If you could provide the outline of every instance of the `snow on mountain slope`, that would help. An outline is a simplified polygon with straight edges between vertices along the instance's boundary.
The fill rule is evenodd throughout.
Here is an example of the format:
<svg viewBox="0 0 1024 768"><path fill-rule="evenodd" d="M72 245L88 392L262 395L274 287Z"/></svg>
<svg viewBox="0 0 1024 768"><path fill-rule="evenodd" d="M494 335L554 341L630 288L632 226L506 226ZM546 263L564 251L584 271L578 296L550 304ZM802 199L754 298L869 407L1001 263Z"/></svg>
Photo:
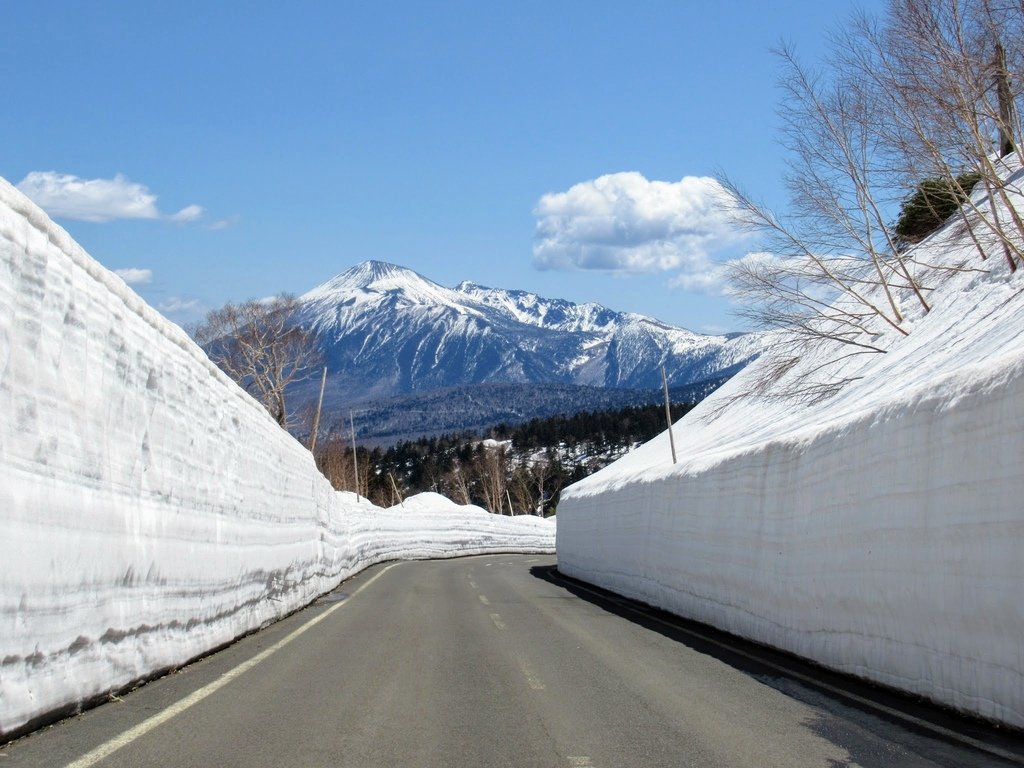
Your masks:
<svg viewBox="0 0 1024 768"><path fill-rule="evenodd" d="M749 393L768 361L767 356L739 374L673 427L679 462L672 466L667 433L563 492L559 509L558 568L585 580L853 674L881 682L996 721L1024 727L1024 664L1020 653L1024 624L1020 569L1024 535L1024 271L1009 275L999 247L983 262L950 226L920 245L914 255L925 264L966 262L977 271L925 275L933 310L910 318L910 336L889 335L887 352L847 359L831 366L836 376L850 379L836 395L815 404ZM824 360L809 354L788 377L811 371ZM1022 171L1012 168L1012 183L1024 182Z"/></svg>
<svg viewBox="0 0 1024 768"><path fill-rule="evenodd" d="M562 299L545 299L531 292L488 288L464 280L455 290L524 324L570 332L595 333L612 333L622 315L595 303L577 304Z"/></svg>
<svg viewBox="0 0 1024 768"><path fill-rule="evenodd" d="M660 385L660 365L665 364L673 386L711 379L750 360L762 347L759 335L735 338L700 335L635 314L618 313L595 304L577 304L557 299L546 299L525 291L508 291L463 283L454 289L445 288L408 269L372 260L355 266L300 297L305 307L301 321L319 334L326 353L333 393L345 393L349 400L484 383L570 384L624 388L653 388Z"/></svg>
<svg viewBox="0 0 1024 768"><path fill-rule="evenodd" d="M353 316L349 310L367 304L372 304L382 296L395 297L404 307L421 306L449 308L459 313L479 314L464 302L460 294L430 281L409 269L378 261L368 261L359 264L305 294L302 298L314 312L322 312L326 317L335 312L335 323L340 323Z"/></svg>
<svg viewBox="0 0 1024 768"><path fill-rule="evenodd" d="M514 551L552 551L554 523L528 517L506 518L432 499L410 503L411 509L383 510L334 491L315 467L309 452L279 428L260 405L232 383L178 327L170 323L96 262L22 194L0 178L0 482L0 529L4 532L0 566L0 739L168 668L172 668L301 607L355 572L379 560Z"/></svg>

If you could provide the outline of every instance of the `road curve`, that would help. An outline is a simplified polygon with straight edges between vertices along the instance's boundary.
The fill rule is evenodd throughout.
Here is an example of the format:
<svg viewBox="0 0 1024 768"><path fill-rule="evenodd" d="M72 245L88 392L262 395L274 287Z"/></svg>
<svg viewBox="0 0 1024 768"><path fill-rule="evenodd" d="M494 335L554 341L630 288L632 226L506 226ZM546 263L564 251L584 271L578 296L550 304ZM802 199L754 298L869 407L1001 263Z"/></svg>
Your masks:
<svg viewBox="0 0 1024 768"><path fill-rule="evenodd" d="M770 659L762 664L754 647L716 651L716 635L679 629L670 621L560 579L549 556L490 556L446 561L401 563L369 569L310 607L199 662L74 718L0 748L0 766L145 767L205 766L259 768L302 766L568 767L719 766L730 768L981 766L1024 765L1020 739L997 736L988 743L970 723L961 723L968 743L958 742L955 719L941 715L937 732L915 717L903 724L888 706L873 713L860 692L844 695L833 676L823 689L815 684L811 666L791 674Z"/></svg>

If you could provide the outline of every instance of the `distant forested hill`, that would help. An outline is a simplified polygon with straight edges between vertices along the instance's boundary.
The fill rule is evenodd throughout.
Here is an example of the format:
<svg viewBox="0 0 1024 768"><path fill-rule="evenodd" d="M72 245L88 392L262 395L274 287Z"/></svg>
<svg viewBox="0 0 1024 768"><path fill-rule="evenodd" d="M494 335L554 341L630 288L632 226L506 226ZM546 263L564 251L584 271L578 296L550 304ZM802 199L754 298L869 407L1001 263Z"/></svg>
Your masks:
<svg viewBox="0 0 1024 768"><path fill-rule="evenodd" d="M509 514L510 508L517 514L553 514L562 488L604 467L634 447L652 438L666 429L663 403L532 419L520 424L501 423L480 431L465 431L407 441L385 448L358 448L354 463L350 445L342 437L330 440L318 450L317 463L338 489L355 490L356 466L359 474L359 491L384 507L399 503L399 498L423 491L437 491L462 504L474 503L496 513ZM678 420L693 407L693 403L677 403L672 406L672 421Z"/></svg>

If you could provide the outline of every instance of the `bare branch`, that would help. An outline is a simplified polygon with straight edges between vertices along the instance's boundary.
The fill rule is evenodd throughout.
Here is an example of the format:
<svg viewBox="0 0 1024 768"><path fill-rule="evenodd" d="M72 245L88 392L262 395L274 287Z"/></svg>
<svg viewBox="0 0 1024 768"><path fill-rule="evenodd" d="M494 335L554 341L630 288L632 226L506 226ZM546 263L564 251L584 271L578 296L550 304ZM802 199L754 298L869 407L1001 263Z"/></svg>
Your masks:
<svg viewBox="0 0 1024 768"><path fill-rule="evenodd" d="M249 300L240 304L229 303L209 313L204 321L190 329L192 336L223 371L261 403L282 427L289 427L289 414L287 406L287 390L289 386L309 377L320 364L322 354L313 334L299 324L297 314L299 306L295 297L283 294L270 300Z"/></svg>

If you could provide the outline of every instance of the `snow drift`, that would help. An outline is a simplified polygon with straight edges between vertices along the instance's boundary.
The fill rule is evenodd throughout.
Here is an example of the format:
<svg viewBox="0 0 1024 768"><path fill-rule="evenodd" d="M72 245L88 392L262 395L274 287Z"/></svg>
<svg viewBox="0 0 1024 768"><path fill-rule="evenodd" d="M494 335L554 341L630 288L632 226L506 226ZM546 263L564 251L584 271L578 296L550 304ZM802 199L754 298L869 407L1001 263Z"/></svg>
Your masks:
<svg viewBox="0 0 1024 768"><path fill-rule="evenodd" d="M563 572L762 643L794 652L833 668L899 688L996 721L1024 727L1024 595L1021 582L1024 527L1024 274L1008 275L1000 250L983 262L950 231L940 231L918 249L921 263L951 263L962 257L977 271L931 276L933 311L913 320L913 333L892 343L887 353L861 356L837 364L836 375L852 379L838 394L813 406L757 394L735 399L760 375L764 360L749 367L674 426L679 463L672 467L667 433L563 492L559 508L558 561Z"/></svg>
<svg viewBox="0 0 1024 768"><path fill-rule="evenodd" d="M382 510L331 489L304 448L282 431L258 404L227 379L188 338L97 263L25 197L0 178L0 519L4 540L0 571L0 738L22 730L28 724L188 660L295 610L362 568L383 560L497 552L553 552L554 523L533 518L503 518L436 498L409 500L407 509Z"/></svg>

